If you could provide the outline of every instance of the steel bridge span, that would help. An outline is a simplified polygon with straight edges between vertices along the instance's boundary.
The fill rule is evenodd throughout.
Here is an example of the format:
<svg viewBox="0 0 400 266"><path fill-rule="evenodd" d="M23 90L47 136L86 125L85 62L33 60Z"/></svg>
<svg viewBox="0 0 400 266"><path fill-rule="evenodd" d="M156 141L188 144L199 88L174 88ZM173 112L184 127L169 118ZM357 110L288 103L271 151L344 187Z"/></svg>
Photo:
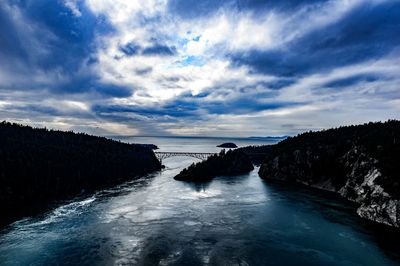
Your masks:
<svg viewBox="0 0 400 266"><path fill-rule="evenodd" d="M196 158L201 160L205 160L210 156L215 154L217 153L200 153L182 152L155 152L155 154L157 158L160 162L165 159L172 157L180 156L184 156Z"/></svg>

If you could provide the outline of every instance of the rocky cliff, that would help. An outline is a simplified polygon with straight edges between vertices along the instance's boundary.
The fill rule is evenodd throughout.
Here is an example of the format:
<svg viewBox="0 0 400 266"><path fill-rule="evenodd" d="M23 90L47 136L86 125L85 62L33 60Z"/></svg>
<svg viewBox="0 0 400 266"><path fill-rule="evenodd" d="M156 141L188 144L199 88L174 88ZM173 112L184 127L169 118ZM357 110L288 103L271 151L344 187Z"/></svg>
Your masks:
<svg viewBox="0 0 400 266"><path fill-rule="evenodd" d="M359 203L358 214L362 217L380 223L400 227L400 121L389 121L384 123L371 123L358 126L345 127L318 132L309 132L283 141L273 146L260 168L259 174L262 179L274 179L297 182L314 187L335 192L352 201Z"/></svg>

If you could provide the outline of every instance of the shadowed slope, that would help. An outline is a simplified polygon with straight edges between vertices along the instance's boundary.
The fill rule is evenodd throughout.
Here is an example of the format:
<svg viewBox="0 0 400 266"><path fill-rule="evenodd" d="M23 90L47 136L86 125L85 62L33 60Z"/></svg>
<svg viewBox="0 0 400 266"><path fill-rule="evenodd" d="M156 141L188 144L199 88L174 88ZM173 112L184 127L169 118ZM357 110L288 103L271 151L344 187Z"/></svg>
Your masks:
<svg viewBox="0 0 400 266"><path fill-rule="evenodd" d="M246 154L240 151L232 150L226 152L223 150L218 154L210 156L207 160L196 164L193 164L189 167L183 170L177 175L173 179L184 181L189 181L198 182L210 180L217 176L229 176L238 175L250 172L254 168L250 160Z"/></svg>
<svg viewBox="0 0 400 266"><path fill-rule="evenodd" d="M101 137L90 136L85 134L78 134L71 132L51 131L44 129L34 129L30 127L2 122L0 126L0 202L1 222L6 222L14 216L22 215L34 205L43 207L54 200L58 200L117 183L158 170L161 166L154 154L149 148L132 144L127 144Z"/></svg>

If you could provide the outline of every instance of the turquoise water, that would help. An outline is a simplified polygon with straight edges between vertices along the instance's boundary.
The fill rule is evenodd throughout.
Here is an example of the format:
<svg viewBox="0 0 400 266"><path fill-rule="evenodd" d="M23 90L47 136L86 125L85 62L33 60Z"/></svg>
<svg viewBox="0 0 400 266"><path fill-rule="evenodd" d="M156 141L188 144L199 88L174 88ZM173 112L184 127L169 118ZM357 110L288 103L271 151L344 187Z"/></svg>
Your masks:
<svg viewBox="0 0 400 266"><path fill-rule="evenodd" d="M219 177L209 183L195 184L174 181L173 176L197 159L184 157L174 157L164 160L166 168L162 171L89 196L62 203L50 212L18 221L0 232L0 265L7 265L400 265L398 234L385 227L373 227L355 215L354 207L335 195L299 186L266 183L258 177L256 168L251 174L234 177ZM194 139L136 138L128 141L158 144L161 151L185 151L214 152L221 139ZM235 140L240 145L256 144L248 141Z"/></svg>

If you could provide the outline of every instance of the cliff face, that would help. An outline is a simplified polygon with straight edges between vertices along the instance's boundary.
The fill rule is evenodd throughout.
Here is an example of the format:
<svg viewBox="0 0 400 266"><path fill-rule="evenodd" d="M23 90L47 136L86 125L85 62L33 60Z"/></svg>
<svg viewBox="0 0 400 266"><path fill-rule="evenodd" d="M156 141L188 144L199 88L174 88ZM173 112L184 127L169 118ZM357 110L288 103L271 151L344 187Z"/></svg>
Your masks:
<svg viewBox="0 0 400 266"><path fill-rule="evenodd" d="M350 200L360 204L357 213L362 217L380 223L400 227L400 195L399 191L400 175L399 155L400 149L399 145L400 135L400 121L390 121L385 123L368 124L360 126L340 128L321 132L306 133L282 142L274 146L260 168L259 174L261 178L297 182L314 187L335 192Z"/></svg>
<svg viewBox="0 0 400 266"><path fill-rule="evenodd" d="M198 182L207 181L217 176L222 176L220 175L229 176L238 175L250 172L254 168L250 160L246 154L240 151L234 150L229 150L226 154L224 150L219 154L211 156L205 161L194 164L187 168L181 171L174 179L182 181L187 181Z"/></svg>
<svg viewBox="0 0 400 266"><path fill-rule="evenodd" d="M365 148L361 147L354 147L342 157L342 162L346 170L347 179L346 184L338 191L343 197L361 204L357 211L357 213L364 218L389 225L400 227L400 201L397 195L389 192L379 183L389 177L383 175L378 165L378 160L369 156ZM393 183L398 182L393 179Z"/></svg>
<svg viewBox="0 0 400 266"><path fill-rule="evenodd" d="M150 148L141 146L123 143L104 138L69 132L51 131L44 129L36 129L3 122L0 127L0 223L5 223L25 214L34 205L39 209L56 200L60 200L100 188L116 184L160 169L161 165Z"/></svg>

